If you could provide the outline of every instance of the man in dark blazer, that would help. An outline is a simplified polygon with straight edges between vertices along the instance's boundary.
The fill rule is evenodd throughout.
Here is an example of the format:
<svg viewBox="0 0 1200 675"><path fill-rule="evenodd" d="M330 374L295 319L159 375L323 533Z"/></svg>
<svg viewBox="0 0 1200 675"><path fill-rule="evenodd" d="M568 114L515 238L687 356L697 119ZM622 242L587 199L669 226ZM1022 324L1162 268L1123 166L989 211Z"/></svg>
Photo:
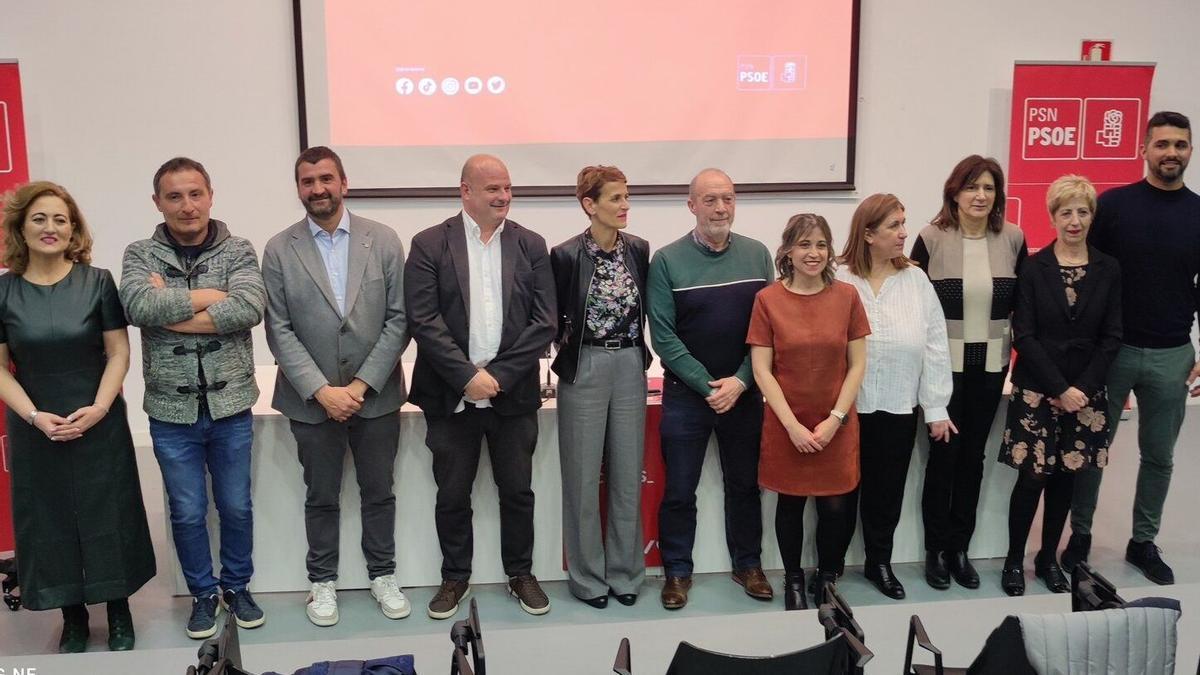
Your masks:
<svg viewBox="0 0 1200 675"><path fill-rule="evenodd" d="M326 627L338 622L335 584L338 571L340 504L343 462L347 446L353 456L361 500L362 544L373 594L385 616L399 620L412 610L395 577L393 468L398 448L400 407L405 399L403 371L398 361L408 341L403 290L404 249L394 229L349 213L342 202L349 186L339 157L326 146L305 149L295 163L296 190L308 216L272 238L264 250L263 271L268 297L266 324L268 344L279 366L271 405L289 418L306 482L305 521L308 542L307 573L312 585L305 611L313 624Z"/></svg>
<svg viewBox="0 0 1200 675"><path fill-rule="evenodd" d="M496 157L480 154L467 159L460 181L461 213L414 236L405 270L404 285L409 329L418 346L410 399L424 410L428 428L426 442L433 455L433 470L438 489L435 516L443 558L441 587L428 606L428 614L437 620L452 617L469 590L473 549L471 494L481 452L481 440L486 437L500 500L502 559L510 590L525 611L538 616L549 611L549 602L532 573L534 493L531 488L532 458L538 433L537 410L541 406L538 362L556 333L553 279L544 238L506 218L511 200L511 182L506 166Z"/></svg>

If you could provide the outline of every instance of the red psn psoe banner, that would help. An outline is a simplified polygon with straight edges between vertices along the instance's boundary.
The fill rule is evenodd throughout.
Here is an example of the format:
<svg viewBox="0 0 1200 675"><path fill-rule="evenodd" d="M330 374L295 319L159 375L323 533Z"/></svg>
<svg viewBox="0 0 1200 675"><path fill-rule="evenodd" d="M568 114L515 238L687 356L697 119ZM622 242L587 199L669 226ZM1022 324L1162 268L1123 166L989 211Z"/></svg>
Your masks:
<svg viewBox="0 0 1200 675"><path fill-rule="evenodd" d="M1045 247L1056 238L1045 205L1046 188L1056 179L1064 174L1080 174L1091 180L1099 192L1142 179L1144 163L1139 152L1145 123L1149 115L1148 105L1155 64L1133 63L1058 62L1048 63L1017 62L1014 67L1007 210L1007 219L1023 229L1030 249Z"/></svg>
<svg viewBox="0 0 1200 675"><path fill-rule="evenodd" d="M0 60L0 195L29 180L19 72L17 62ZM14 550L14 537L11 508L10 455L2 405L0 405L0 553Z"/></svg>

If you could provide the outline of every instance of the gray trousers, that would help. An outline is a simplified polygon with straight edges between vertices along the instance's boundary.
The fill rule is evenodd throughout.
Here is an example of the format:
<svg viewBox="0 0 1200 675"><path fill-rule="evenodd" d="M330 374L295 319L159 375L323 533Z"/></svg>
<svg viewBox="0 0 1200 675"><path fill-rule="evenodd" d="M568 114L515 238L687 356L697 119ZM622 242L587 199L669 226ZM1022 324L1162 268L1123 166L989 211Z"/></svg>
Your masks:
<svg viewBox="0 0 1200 675"><path fill-rule="evenodd" d="M637 593L645 577L640 501L644 443L646 387L642 350L636 347L615 350L586 346L581 351L575 383L558 382L558 427L562 477L564 542L569 574L569 589L576 597L588 599L607 595L610 589L617 594ZM607 489L607 527L602 537L599 503L601 486ZM602 461L606 467L602 480Z"/></svg>
<svg viewBox="0 0 1200 675"><path fill-rule="evenodd" d="M1139 466L1133 508L1132 541L1151 542L1157 537L1173 470L1174 449L1186 414L1187 392L1186 378L1195 362L1196 354L1191 344L1172 348L1152 349L1123 345L1108 372L1107 383L1109 407L1110 440L1115 437L1123 406L1131 389L1137 397ZM1071 513L1072 533L1090 535L1098 499L1103 471L1090 464L1076 475ZM1122 452L1128 448L1110 448L1109 452Z"/></svg>
<svg viewBox="0 0 1200 675"><path fill-rule="evenodd" d="M316 425L291 420L291 428L296 441L306 487L305 524L309 550L306 561L309 582L336 581L338 574L340 523L340 494L346 449L351 451L360 493L362 534L361 543L370 579L394 573L395 542L394 538L395 504L393 473L399 438L399 413L395 412L368 419L355 416L343 423L328 419Z"/></svg>

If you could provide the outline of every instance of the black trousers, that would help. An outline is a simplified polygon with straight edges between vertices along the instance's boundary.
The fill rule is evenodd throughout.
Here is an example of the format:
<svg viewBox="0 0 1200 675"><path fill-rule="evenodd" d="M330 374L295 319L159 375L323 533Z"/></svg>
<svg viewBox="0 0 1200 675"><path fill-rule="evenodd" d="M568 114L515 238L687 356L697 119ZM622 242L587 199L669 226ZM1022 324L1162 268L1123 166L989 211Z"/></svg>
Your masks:
<svg viewBox="0 0 1200 675"><path fill-rule="evenodd" d="M967 551L975 526L986 444L1000 399L1007 370L994 373L988 372L981 366L966 366L963 372L953 374L953 392L948 409L951 420L960 431L947 442L931 440L928 464L926 470L922 503L926 551Z"/></svg>
<svg viewBox="0 0 1200 675"><path fill-rule="evenodd" d="M878 411L859 415L860 432L861 480L859 490L860 513L866 561L867 565L890 563L892 554L894 533L900 518L906 482L916 431L917 417L915 413L899 414Z"/></svg>
<svg viewBox="0 0 1200 675"><path fill-rule="evenodd" d="M395 498L393 488L394 462L398 451L399 413L395 412L370 419L353 416L344 423L329 419L316 425L291 420L290 425L295 438L306 484L305 523L309 550L306 560L309 582L335 581L338 576L340 516L340 491L342 486L344 459L348 447L353 458L361 505L361 545L371 579L395 573L394 550Z"/></svg>
<svg viewBox="0 0 1200 675"><path fill-rule="evenodd" d="M426 443L433 455L433 469L437 490L435 521L443 557L442 575L445 580L466 580L470 579L473 550L471 494L482 450L481 442L486 437L491 461L493 478L498 489L501 527L501 555L505 573L509 576L530 574L532 568L534 496L531 486L532 459L538 436L537 411L509 416L497 414L492 408L477 408L468 404L463 411L447 417L427 417Z"/></svg>

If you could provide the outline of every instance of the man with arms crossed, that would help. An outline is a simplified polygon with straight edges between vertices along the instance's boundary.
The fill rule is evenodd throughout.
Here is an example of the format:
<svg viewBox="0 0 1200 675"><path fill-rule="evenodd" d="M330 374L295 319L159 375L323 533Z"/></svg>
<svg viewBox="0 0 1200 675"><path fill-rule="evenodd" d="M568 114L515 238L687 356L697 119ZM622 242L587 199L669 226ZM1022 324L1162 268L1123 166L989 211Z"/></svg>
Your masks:
<svg viewBox="0 0 1200 675"><path fill-rule="evenodd" d="M306 563L311 589L305 605L308 619L317 626L331 626L339 620L335 586L338 573L340 502L344 457L348 447L353 458L361 500L362 546L373 595L386 618L405 618L412 610L395 577L395 503L393 473L399 438L399 409L405 398L403 371L398 360L407 342L402 279L404 256L401 242L392 228L350 213L343 202L349 186L340 158L329 147L317 146L302 151L293 169L298 194L307 216L271 239L263 252L263 275L267 290L266 328L268 344L279 366L271 405L289 418L306 484L305 519L308 549Z"/></svg>
<svg viewBox="0 0 1200 675"><path fill-rule="evenodd" d="M433 470L438 489L434 516L443 557L441 586L429 605L428 614L437 620L452 617L469 591L473 546L471 492L481 453L481 440L487 438L494 479L499 491L502 559L510 590L525 611L538 616L550 611L549 601L532 573L534 493L531 488L532 457L538 434L537 410L540 406L539 360L556 333L554 284L544 238L507 219L511 198L511 182L506 166L496 157L479 154L468 159L461 173L462 212L414 236L404 282L409 329L418 347L410 399L424 410L428 428L426 442L433 455Z"/></svg>
<svg viewBox="0 0 1200 675"><path fill-rule="evenodd" d="M164 163L155 174L153 201L164 218L150 238L129 244L124 254L120 296L130 322L141 329L145 389L144 408L148 415L153 448L163 476L178 559L194 602L186 633L197 640L216 633L216 619L222 603L235 615L239 627L252 628L264 624L264 615L246 588L252 575L253 526L251 492L252 406L258 398L250 329L263 319L265 292L254 249L247 239L231 236L224 222L209 219L213 193L209 176L200 162L179 156ZM212 480L212 490L220 520L220 579L214 578L206 519L208 511L206 469Z"/></svg>
<svg viewBox="0 0 1200 675"><path fill-rule="evenodd" d="M1176 112L1159 112L1150 117L1142 150L1148 173L1143 181L1109 190L1100 196L1088 243L1119 260L1122 270L1123 344L1109 371L1107 382L1111 431L1114 436L1125 400L1132 389L1137 399L1140 460L1133 510L1132 536L1126 548L1126 560L1141 570L1148 579L1159 584L1174 584L1174 572L1162 559L1155 542L1172 473L1174 448L1185 414L1187 396L1200 396L1200 363L1189 340L1193 319L1200 306L1197 276L1200 272L1200 197L1184 185L1183 176L1192 152L1192 135L1188 118ZM1077 475L1071 512L1072 534L1061 559L1067 571L1087 558L1091 542L1091 527L1103 473L1093 467Z"/></svg>
<svg viewBox="0 0 1200 675"><path fill-rule="evenodd" d="M653 347L665 366L660 434L667 481L659 517L660 546L666 579L660 598L665 609L680 609L687 603L693 569L692 551L696 532L696 493L710 436L716 434L724 480L726 538L733 568L732 577L752 597L767 601L774 596L760 566L762 524L757 465L764 407L760 393L746 390L754 383L746 337L756 293L773 279L773 259L763 243L731 232L736 200L732 179L720 169L704 169L691 181L687 205L696 218L695 229L654 254L648 277L648 313Z"/></svg>

